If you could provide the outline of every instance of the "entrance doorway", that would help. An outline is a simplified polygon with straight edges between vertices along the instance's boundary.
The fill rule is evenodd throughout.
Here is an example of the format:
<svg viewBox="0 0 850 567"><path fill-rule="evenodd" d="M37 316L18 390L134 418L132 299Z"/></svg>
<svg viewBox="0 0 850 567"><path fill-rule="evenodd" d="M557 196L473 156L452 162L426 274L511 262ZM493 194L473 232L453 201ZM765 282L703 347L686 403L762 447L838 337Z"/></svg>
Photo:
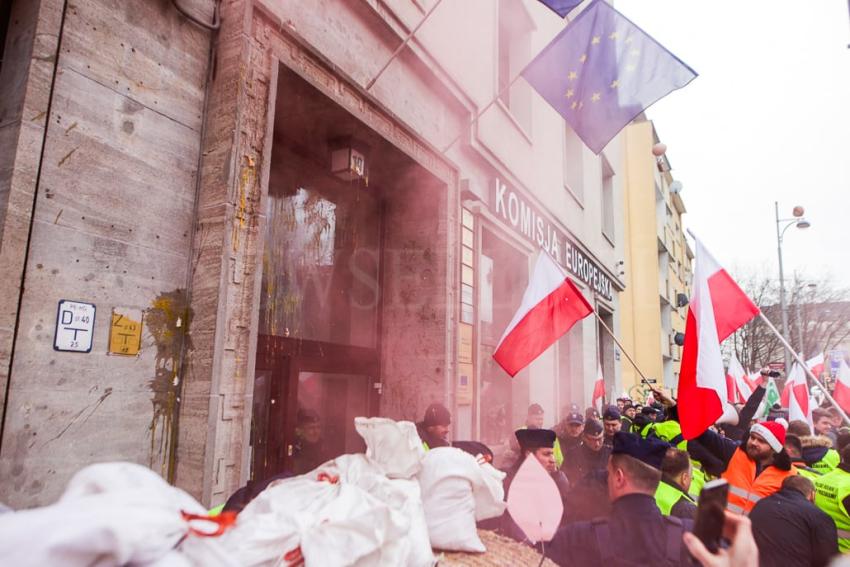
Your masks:
<svg viewBox="0 0 850 567"><path fill-rule="evenodd" d="M446 235L446 187L413 160L286 67L281 67L276 100L268 192L264 205L265 223L259 322L251 433L253 481L259 481L282 473L301 474L338 455L363 451L365 447L354 427L354 417L384 415L398 419L411 419L433 399L429 390L443 392L447 335ZM363 159L356 170L339 167L338 150L355 149Z"/></svg>

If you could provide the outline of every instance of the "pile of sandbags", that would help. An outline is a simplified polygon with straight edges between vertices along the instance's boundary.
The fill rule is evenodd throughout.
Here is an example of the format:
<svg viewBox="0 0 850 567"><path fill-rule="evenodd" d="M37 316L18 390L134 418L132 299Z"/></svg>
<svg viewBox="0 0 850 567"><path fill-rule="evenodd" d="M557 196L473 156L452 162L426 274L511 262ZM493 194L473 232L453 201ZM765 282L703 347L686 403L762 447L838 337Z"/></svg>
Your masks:
<svg viewBox="0 0 850 567"><path fill-rule="evenodd" d="M170 567L197 565L227 567L241 565L215 538L202 536L197 531L216 528L190 519L191 515L206 516L206 510L188 494L170 485L150 469L131 463L101 463L84 468L73 477L59 501L50 506L0 515L0 565L29 566L57 565L72 567L124 565Z"/></svg>
<svg viewBox="0 0 850 567"><path fill-rule="evenodd" d="M61 499L52 506L0 515L0 565L130 565L166 567L195 565L212 566L297 566L344 567L389 566L432 567L437 561L431 549L482 552L486 550L476 530L476 521L500 516L505 508L502 486L503 474L476 457L455 448L437 448L426 453L413 423L380 418L357 418L354 425L367 444L366 454L342 455L303 475L274 482L245 507L224 532L208 538L198 523L207 514L201 505L184 492L169 485L149 469L129 463L106 463L85 468L72 479Z"/></svg>

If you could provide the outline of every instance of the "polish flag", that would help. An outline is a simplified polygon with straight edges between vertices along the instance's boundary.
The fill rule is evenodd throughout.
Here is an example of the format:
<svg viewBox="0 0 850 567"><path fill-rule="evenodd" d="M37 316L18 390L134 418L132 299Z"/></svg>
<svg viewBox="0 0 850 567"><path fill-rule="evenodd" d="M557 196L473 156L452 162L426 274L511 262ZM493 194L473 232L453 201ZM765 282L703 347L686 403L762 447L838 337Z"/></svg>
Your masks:
<svg viewBox="0 0 850 567"><path fill-rule="evenodd" d="M795 362L792 366L786 386L788 393L789 422L795 420L802 420L812 425L811 412L812 408L809 402L809 390L805 372L801 366Z"/></svg>
<svg viewBox="0 0 850 567"><path fill-rule="evenodd" d="M759 310L728 274L704 248L699 240L695 240L696 262L693 279L693 290L687 318L684 344L680 370L678 400L680 421L684 438L692 439L698 436L725 414L731 415L736 412L726 402L726 387L720 343L736 330L758 315Z"/></svg>
<svg viewBox="0 0 850 567"><path fill-rule="evenodd" d="M734 377L727 371L726 378L725 376L726 384L726 401L732 404L736 403L738 400L735 381Z"/></svg>
<svg viewBox="0 0 850 567"><path fill-rule="evenodd" d="M601 400L604 405L605 387L604 379L602 372L601 364L598 364L597 380L596 380L592 396L592 406L597 408L597 401ZM601 406L602 405L598 406L601 412Z"/></svg>
<svg viewBox="0 0 850 567"><path fill-rule="evenodd" d="M824 357L822 353L806 361L806 365L815 377L819 378L824 371L825 365Z"/></svg>
<svg viewBox="0 0 850 567"><path fill-rule="evenodd" d="M531 278L519 308L504 333L493 355L497 363L512 377L528 365L551 345L566 333L576 322L592 313L593 309L576 286L571 282L562 269L548 253L541 251L539 255Z"/></svg>
<svg viewBox="0 0 850 567"><path fill-rule="evenodd" d="M835 400L844 411L850 413L850 366L842 359L840 362L834 391L832 395Z"/></svg>
<svg viewBox="0 0 850 567"><path fill-rule="evenodd" d="M754 389L762 385L766 385L766 380L759 370L758 372L748 373L748 379L752 386L753 391Z"/></svg>
<svg viewBox="0 0 850 567"><path fill-rule="evenodd" d="M738 401L745 403L755 389L755 385L750 380L746 372L733 351L730 360L727 370L727 376L731 376L734 382L734 386Z"/></svg>

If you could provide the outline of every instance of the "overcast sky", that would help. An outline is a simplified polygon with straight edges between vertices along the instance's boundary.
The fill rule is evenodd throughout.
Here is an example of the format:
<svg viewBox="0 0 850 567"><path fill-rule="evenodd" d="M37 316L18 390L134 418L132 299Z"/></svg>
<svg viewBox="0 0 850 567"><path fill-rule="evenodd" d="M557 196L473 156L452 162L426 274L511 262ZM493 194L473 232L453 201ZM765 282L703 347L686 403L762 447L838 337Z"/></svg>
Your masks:
<svg viewBox="0 0 850 567"><path fill-rule="evenodd" d="M658 102L648 112L662 141L666 143L675 178L684 184L683 197L688 211L685 222L704 242L721 263L734 270L764 268L778 278L774 201L779 201L781 216L789 216L794 205L802 204L812 225L807 231L789 227L782 246L787 279L794 270L818 276L830 271L838 284L850 287L850 48L850 19L847 0L757 0L717 1L677 0L616 0L616 7L700 73L690 85Z"/></svg>

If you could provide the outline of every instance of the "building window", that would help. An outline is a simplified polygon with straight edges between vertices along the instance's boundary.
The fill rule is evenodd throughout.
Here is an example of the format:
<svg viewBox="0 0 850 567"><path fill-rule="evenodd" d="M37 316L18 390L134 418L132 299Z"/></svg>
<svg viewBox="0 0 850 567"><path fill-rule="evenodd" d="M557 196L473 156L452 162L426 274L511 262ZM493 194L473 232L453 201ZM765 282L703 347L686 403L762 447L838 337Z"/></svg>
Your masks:
<svg viewBox="0 0 850 567"><path fill-rule="evenodd" d="M583 167L584 147L583 143L576 133L567 125L565 125L565 134L563 164L564 164L564 184L569 193L577 200L580 205L584 205L583 180Z"/></svg>
<svg viewBox="0 0 850 567"><path fill-rule="evenodd" d="M531 88L524 80L511 83L531 60L531 32L533 28L533 22L522 3L514 0L498 0L497 78L496 85L499 95L499 101L527 137L531 132L531 103L532 93Z"/></svg>
<svg viewBox="0 0 850 567"><path fill-rule="evenodd" d="M614 172L606 158L602 155L601 159L602 171L602 205L601 209L602 215L602 233L609 241L613 246L615 242L614 198Z"/></svg>

